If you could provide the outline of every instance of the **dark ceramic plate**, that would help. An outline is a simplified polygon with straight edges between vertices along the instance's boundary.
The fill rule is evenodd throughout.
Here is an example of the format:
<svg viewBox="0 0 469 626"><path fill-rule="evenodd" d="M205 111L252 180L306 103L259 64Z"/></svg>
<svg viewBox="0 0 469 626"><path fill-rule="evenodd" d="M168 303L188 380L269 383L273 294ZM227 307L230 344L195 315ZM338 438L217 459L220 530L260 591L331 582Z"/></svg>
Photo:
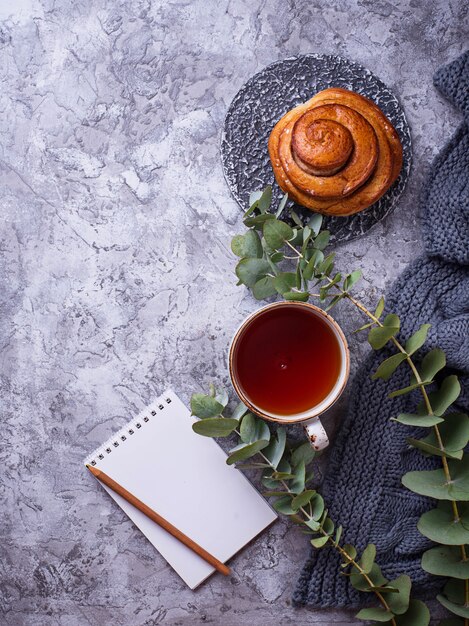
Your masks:
<svg viewBox="0 0 469 626"><path fill-rule="evenodd" d="M403 148L403 165L400 176L387 193L368 209L349 217L326 217L324 224L331 232L331 241L344 242L361 236L390 213L404 190L411 166L411 139L410 130L403 110L397 98L387 86L366 68L337 56L317 54L308 54L273 63L251 78L241 89L232 101L226 116L221 142L221 158L225 177L232 194L242 209L247 211L250 192L264 188L268 184L273 185L274 207L283 194L275 182L267 148L268 137L277 121L290 109L306 101L319 91L331 87L342 87L359 93L373 100L391 121L398 132ZM304 219L310 216L311 212L291 202L290 206Z"/></svg>

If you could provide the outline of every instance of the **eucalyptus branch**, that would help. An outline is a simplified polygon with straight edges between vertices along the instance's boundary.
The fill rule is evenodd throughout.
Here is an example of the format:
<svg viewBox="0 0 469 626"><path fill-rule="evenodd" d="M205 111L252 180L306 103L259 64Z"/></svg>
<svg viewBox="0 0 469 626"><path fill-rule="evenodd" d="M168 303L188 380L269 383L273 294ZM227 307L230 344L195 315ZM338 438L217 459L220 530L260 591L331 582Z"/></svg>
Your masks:
<svg viewBox="0 0 469 626"><path fill-rule="evenodd" d="M424 400L427 416L435 416L429 396L426 390L426 386L411 356L406 351L400 342L393 336L391 341L400 353L405 356L405 360L409 366ZM438 447L442 454L442 464L447 484L452 482L451 474L447 459L444 455L445 449L442 436L440 432L439 425L435 424L433 428L437 441ZM380 320L362 304L346 292L335 284L335 287L338 291L358 308L378 326L384 329L384 326ZM459 521L461 517L459 511L457 501L453 500L452 503L455 523ZM461 545L460 547L463 560L468 560L466 554L465 545ZM469 607L469 594L466 603ZM469 624L469 620L466 618L467 623Z"/></svg>
<svg viewBox="0 0 469 626"><path fill-rule="evenodd" d="M342 547L338 541L334 541L330 535L321 527L318 532L320 532L323 537L327 537L327 541L330 546L335 549L348 565L351 565L364 579L375 594L382 605L386 612L391 613L391 607L385 599L383 595L375 585L369 576L367 571ZM303 514L307 521L313 521L312 514L307 512L302 505L299 509ZM289 489L288 484L283 480L279 481L290 496L295 497L295 494ZM273 471L276 469L270 462L268 458L259 450L259 455L263 458ZM396 626L396 622L393 616L389 622L392 626ZM234 431L240 436L239 430Z"/></svg>
<svg viewBox="0 0 469 626"><path fill-rule="evenodd" d="M401 354L405 355L405 360L410 368L422 395L428 417L435 415L430 398L425 385L413 360L399 341L394 336L390 338L394 345ZM447 485L452 484L452 478L451 473L447 459L445 455L445 448L442 435L438 424L434 424L433 429L438 447L441 453L442 466L444 473ZM383 327L381 321L374 316L364 305L359 302L348 293L339 288L340 292L378 326ZM455 524L460 523L461 517L457 500L451 500L451 504L453 511L453 520ZM469 608L469 578L464 579L464 605ZM459 548L461 555L461 561L464 563L469 563L469 559L467 553L465 544L460 544ZM464 617L464 626L469 626L469 616Z"/></svg>
<svg viewBox="0 0 469 626"><path fill-rule="evenodd" d="M311 544L317 548L329 547L335 550L342 559L343 574L349 577L353 585L360 591L374 593L381 607L362 609L357 615L360 619L375 619L393 626L409 623L403 620L408 612L413 618L417 614L424 625L429 614L424 604L414 600L410 601L411 579L404 575L390 582L382 575L379 565L375 562L376 548L372 543L366 547L359 558L357 549L350 544L341 544L342 527L336 527L329 515L322 498L317 491L308 487L314 475L306 476L306 470L317 454L308 442L296 444L287 441L286 428L280 427L272 434L267 424L252 414L244 404L239 404L230 417L225 416L228 399L226 392L217 390L212 385L209 394L193 394L191 401L192 413L201 419L193 425L194 431L207 437L236 435L241 442L231 450L227 464L236 463L239 469L263 469L262 481L267 490L264 495L275 498L273 506L280 513L286 515L296 523L302 525L306 533L312 535Z"/></svg>
<svg viewBox="0 0 469 626"><path fill-rule="evenodd" d="M318 298L328 311L345 298L371 320L358 330L368 330L368 340L373 349L379 350L390 344L397 352L381 363L373 377L388 381L404 362L410 368L411 380L409 386L390 392L391 398L419 390L423 399L415 413L399 415L391 419L401 424L431 429L429 435L422 439L407 438L408 443L425 454L440 457L442 469L408 473L401 479L405 486L416 493L436 499L439 507L422 515L418 524L419 532L441 546L427 551L422 557L422 567L433 575L451 577L438 601L457 617L454 622L469 626L469 563L466 546L469 542L469 512L466 503L469 499L469 456L463 452L469 441L469 417L451 409L460 394L459 381L455 375L446 376L439 385L434 379L446 366L445 352L438 348L428 351L417 364L413 355L422 353L430 325L425 323L403 343L399 337L400 319L395 313L389 313L382 319L386 303L382 297L373 312L349 293L361 276L361 271L356 270L345 276L334 270L334 254L324 255L329 239L329 232L321 231L322 217L315 213L305 225L292 210L289 223L278 218L287 203L284 197L275 215L270 213L271 191L269 187L263 191L252 194L244 222L248 229L245 234L234 236L231 249L240 259L235 269L240 283L251 289L255 299L263 300L279 294L286 300L308 301L312 297ZM319 293L311 293L310 282L314 286ZM292 261L296 266L291 270Z"/></svg>

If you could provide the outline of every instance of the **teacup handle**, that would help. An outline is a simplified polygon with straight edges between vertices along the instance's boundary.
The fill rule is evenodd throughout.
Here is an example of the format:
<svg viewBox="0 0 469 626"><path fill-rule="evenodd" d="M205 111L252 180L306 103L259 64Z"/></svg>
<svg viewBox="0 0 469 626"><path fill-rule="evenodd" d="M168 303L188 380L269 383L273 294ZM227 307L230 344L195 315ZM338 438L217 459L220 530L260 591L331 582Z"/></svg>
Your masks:
<svg viewBox="0 0 469 626"><path fill-rule="evenodd" d="M329 444L329 440L326 432L319 418L315 417L308 420L303 423L303 426L311 444L315 450L320 450L326 448Z"/></svg>

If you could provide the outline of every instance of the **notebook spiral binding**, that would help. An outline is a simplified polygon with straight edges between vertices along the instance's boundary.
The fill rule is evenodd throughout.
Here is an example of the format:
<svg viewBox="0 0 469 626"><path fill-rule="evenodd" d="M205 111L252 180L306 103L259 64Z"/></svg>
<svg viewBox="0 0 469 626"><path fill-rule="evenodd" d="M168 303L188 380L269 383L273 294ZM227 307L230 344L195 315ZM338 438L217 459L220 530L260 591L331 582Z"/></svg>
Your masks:
<svg viewBox="0 0 469 626"><path fill-rule="evenodd" d="M153 403L140 412L137 416L131 420L123 427L97 448L85 459L84 464L87 465L95 466L116 448L123 444L128 438L133 436L137 430L141 429L144 423L149 422L151 417L156 416L158 412L163 411L166 405L172 402L171 394L167 393L160 397Z"/></svg>

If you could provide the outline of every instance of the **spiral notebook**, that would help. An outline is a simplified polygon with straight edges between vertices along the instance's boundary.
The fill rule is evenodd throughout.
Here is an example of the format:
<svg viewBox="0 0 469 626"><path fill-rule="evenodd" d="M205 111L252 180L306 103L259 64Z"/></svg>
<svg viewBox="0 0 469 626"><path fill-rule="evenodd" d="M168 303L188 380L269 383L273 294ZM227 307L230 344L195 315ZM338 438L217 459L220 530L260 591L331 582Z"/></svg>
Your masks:
<svg viewBox="0 0 469 626"><path fill-rule="evenodd" d="M226 455L216 442L193 432L192 427L194 420L189 411L173 391L169 390L85 459L85 464L95 465L224 563L274 521L277 515L240 471L226 464ZM100 483L192 590L214 572L214 568L110 489Z"/></svg>

